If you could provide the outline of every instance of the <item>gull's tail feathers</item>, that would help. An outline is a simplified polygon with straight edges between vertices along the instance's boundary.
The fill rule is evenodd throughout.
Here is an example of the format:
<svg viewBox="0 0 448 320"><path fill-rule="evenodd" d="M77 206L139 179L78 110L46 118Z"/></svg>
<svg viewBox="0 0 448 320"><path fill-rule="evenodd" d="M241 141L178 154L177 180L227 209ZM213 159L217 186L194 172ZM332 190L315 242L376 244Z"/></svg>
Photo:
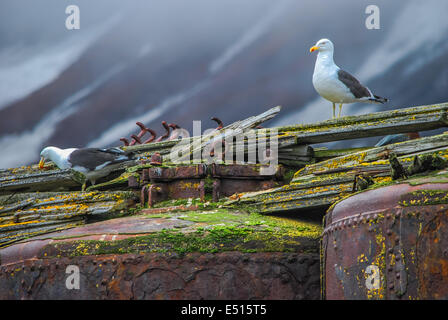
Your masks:
<svg viewBox="0 0 448 320"><path fill-rule="evenodd" d="M369 101L373 103L382 104L383 104L389 101L389 99L385 98L375 95L372 96L375 98L370 98Z"/></svg>

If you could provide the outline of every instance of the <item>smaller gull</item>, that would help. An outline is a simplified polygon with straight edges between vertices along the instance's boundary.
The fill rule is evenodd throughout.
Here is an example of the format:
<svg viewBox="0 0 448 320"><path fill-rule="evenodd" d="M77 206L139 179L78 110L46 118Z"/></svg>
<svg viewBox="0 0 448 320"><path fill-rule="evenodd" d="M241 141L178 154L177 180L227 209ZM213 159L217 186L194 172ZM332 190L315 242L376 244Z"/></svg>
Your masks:
<svg viewBox="0 0 448 320"><path fill-rule="evenodd" d="M338 117L340 117L343 104L348 103L360 102L382 104L388 101L388 99L375 95L366 87L361 84L357 79L347 72L341 69L335 64L333 59L334 47L333 43L327 39L320 39L314 46L310 48L310 52L318 51L313 77L313 86L320 96L333 103L333 118L335 118L335 113L336 103L340 104Z"/></svg>
<svg viewBox="0 0 448 320"><path fill-rule="evenodd" d="M42 169L46 159L52 160L60 169L72 169L85 175L86 179L90 181L93 186L99 178L106 176L113 171L119 168L122 163L124 162L133 160L133 155L118 148L101 149L95 148L74 148L62 149L52 146L50 146L43 149L40 154L41 155L41 159L39 163L39 168ZM83 191L86 186L85 182L82 189Z"/></svg>

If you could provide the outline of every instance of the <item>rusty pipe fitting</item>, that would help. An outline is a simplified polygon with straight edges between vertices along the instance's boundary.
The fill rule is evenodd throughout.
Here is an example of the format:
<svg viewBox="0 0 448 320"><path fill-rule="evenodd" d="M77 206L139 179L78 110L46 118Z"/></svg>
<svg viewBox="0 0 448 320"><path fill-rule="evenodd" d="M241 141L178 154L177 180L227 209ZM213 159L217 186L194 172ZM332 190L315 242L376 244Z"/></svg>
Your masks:
<svg viewBox="0 0 448 320"><path fill-rule="evenodd" d="M155 142L159 142L165 139L169 136L170 132L170 127L167 125L166 121L162 121L162 126L165 128L166 132L163 136L161 136L158 138L157 138Z"/></svg>
<svg viewBox="0 0 448 320"><path fill-rule="evenodd" d="M217 122L218 126L216 129L217 130L219 130L223 128L223 123L220 119L216 117L213 117L210 119L216 122Z"/></svg>

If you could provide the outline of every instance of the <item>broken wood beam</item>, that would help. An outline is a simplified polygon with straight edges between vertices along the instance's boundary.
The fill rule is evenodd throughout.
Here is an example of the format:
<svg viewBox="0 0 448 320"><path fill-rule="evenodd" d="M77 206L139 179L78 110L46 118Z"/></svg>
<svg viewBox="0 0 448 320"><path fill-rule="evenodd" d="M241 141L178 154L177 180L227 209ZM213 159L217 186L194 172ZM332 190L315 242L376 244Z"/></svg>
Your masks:
<svg viewBox="0 0 448 320"><path fill-rule="evenodd" d="M0 196L0 247L28 237L73 227L84 223L88 216L106 215L107 216L116 214L132 205L134 196L133 192L121 191L115 192L73 192L63 193L59 192L35 193L23 193L15 195L5 196Z"/></svg>
<svg viewBox="0 0 448 320"><path fill-rule="evenodd" d="M57 170L41 171L32 171L28 173L23 173L12 175L7 175L0 177L0 194L4 194L13 191L35 191L64 190L70 190L71 188L78 187L82 184L83 179L79 173L69 169L63 170L55 169Z"/></svg>
<svg viewBox="0 0 448 320"><path fill-rule="evenodd" d="M365 115L344 117L311 124L289 126L273 128L279 131L296 137L298 144L311 144L343 140L387 135L392 134L431 130L448 126L448 119L447 115L448 107L448 103L434 105L415 107L390 111L372 113Z"/></svg>

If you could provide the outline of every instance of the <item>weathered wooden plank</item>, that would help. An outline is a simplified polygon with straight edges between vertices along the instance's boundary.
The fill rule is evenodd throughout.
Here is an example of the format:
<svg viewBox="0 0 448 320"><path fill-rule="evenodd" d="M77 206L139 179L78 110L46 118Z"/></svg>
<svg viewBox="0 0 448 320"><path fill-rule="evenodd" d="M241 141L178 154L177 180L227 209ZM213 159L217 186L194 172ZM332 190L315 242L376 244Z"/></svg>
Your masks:
<svg viewBox="0 0 448 320"><path fill-rule="evenodd" d="M362 138L392 134L420 131L431 130L441 128L447 126L447 118L445 113L443 114L434 114L428 115L426 114L416 115L412 117L404 117L381 120L374 120L370 122L318 129L311 131L305 131L297 132L296 135L299 144L311 144L327 142Z"/></svg>
<svg viewBox="0 0 448 320"><path fill-rule="evenodd" d="M387 159L390 153L395 153L399 158L408 157L408 158L418 154L431 153L438 150L444 152L448 146L448 134L442 134L440 135L432 136L389 145L358 152L344 156L334 158L307 166L296 174L293 181L300 176L322 172L326 172L330 169L338 168L351 167L364 163L367 163Z"/></svg>
<svg viewBox="0 0 448 320"><path fill-rule="evenodd" d="M5 196L0 198L3 207L0 207L3 210L0 219L0 247L27 237L70 227L78 225L84 221L85 217L93 215L117 213L126 208L130 205L129 200L135 196L132 192L124 191L117 192L79 192L61 193L57 192L47 193L33 193L23 194L9 198Z"/></svg>
<svg viewBox="0 0 448 320"><path fill-rule="evenodd" d="M258 203L252 206L256 208L260 213L268 214L285 213L291 211L297 212L304 211L308 211L317 210L321 211L326 209L333 203L343 197L340 193L334 192L333 194L329 194L324 197L308 199L296 199L286 202L274 203L266 204Z"/></svg>
<svg viewBox="0 0 448 320"><path fill-rule="evenodd" d="M21 175L3 176L5 177L0 178L0 194L4 194L15 190L28 191L44 191L60 189L61 190L67 190L74 187L80 186L82 183L82 177L74 171L68 169L66 170L53 170L47 171L26 173Z"/></svg>
<svg viewBox="0 0 448 320"><path fill-rule="evenodd" d="M433 114L442 114L448 111L448 103L440 103L442 104L426 105L393 110L364 114L366 115L349 116L308 124L303 124L280 127L275 127L279 131L306 131L314 129L318 129L350 125L370 122L403 117L409 117L411 118L416 115Z"/></svg>
<svg viewBox="0 0 448 320"><path fill-rule="evenodd" d="M339 149L315 148L314 151L314 158L316 162L324 161L329 159L338 157L359 152L368 150L372 148L373 147L363 147L359 148L355 148Z"/></svg>
<svg viewBox="0 0 448 320"><path fill-rule="evenodd" d="M162 150L169 150L180 143L184 145L193 146L193 153L198 147L202 148L210 143L211 140L218 140L220 139L225 140L226 137L242 134L244 130L253 128L262 123L271 119L280 112L281 108L282 107L278 106L268 110L260 115L250 117L246 119L235 122L221 129L207 135L197 136L177 140L165 141L141 145L122 147L124 151L130 151L138 153L150 151L159 152Z"/></svg>

